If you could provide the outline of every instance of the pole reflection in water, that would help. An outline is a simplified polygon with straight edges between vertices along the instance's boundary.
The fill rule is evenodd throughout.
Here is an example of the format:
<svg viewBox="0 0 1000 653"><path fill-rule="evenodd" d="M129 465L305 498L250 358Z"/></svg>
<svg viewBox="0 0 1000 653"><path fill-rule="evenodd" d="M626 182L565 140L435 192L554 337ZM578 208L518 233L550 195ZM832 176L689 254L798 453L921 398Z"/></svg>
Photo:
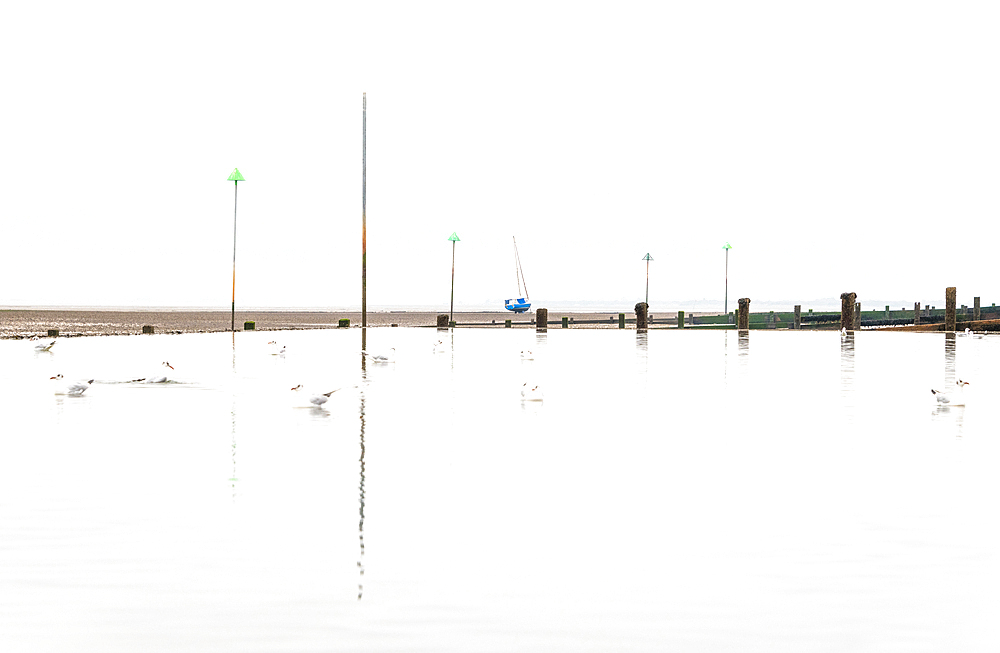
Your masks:
<svg viewBox="0 0 1000 653"><path fill-rule="evenodd" d="M953 331L945 334L945 385L949 391L956 381L956 335Z"/></svg>
<svg viewBox="0 0 1000 653"><path fill-rule="evenodd" d="M365 354L361 355L361 378L359 398L360 402L359 411L360 433L359 439L360 445L359 513L359 540L360 548L359 559L357 564L359 571L358 600L363 599L364 558L365 549L364 540L365 478L365 386L367 378ZM362 328L362 350L366 352L366 329Z"/></svg>
<svg viewBox="0 0 1000 653"><path fill-rule="evenodd" d="M841 393L842 405L846 409L845 413L849 421L853 419L853 408L855 369L855 332L841 333L841 358L840 362L841 382Z"/></svg>
<svg viewBox="0 0 1000 653"><path fill-rule="evenodd" d="M237 451L236 434L236 410L235 406L236 402L236 361L235 332L232 332L232 381L233 385L231 388L231 450L232 472L231 477L228 479L231 485L231 496L234 502L236 498L236 483L238 479L236 471L236 455Z"/></svg>
<svg viewBox="0 0 1000 653"><path fill-rule="evenodd" d="M945 334L945 378L944 387L947 394L956 392L957 371L956 356L956 335L953 331ZM946 421L953 420L956 427L955 438L961 438L964 420L965 405L950 405L938 403L934 411L934 417Z"/></svg>

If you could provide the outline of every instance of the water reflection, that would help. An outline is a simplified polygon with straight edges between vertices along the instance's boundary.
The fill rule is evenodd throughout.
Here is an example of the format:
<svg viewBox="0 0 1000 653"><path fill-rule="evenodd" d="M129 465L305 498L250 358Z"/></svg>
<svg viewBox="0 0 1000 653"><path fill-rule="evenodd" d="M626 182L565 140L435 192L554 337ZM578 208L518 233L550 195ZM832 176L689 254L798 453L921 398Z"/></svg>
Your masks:
<svg viewBox="0 0 1000 653"><path fill-rule="evenodd" d="M855 369L855 332L841 333L840 354L841 400L848 421L853 420Z"/></svg>
<svg viewBox="0 0 1000 653"><path fill-rule="evenodd" d="M945 334L945 384L949 389L956 383L956 335L953 331Z"/></svg>
<svg viewBox="0 0 1000 653"><path fill-rule="evenodd" d="M367 380L366 361L366 356L362 352L361 361L361 378L359 398L360 445L359 514L359 543L360 547L359 558L357 565L359 570L358 597L359 602L363 596L364 562L365 547L364 542L364 518L365 496L365 384ZM362 351L366 351L366 329L362 329Z"/></svg>
<svg viewBox="0 0 1000 653"><path fill-rule="evenodd" d="M232 378L233 386L231 390L231 454L232 470L231 477L228 479L231 485L231 500L236 501L236 483L238 479L236 470L237 458L236 425L236 391L235 387L236 377L236 359L235 332L232 332L232 357L231 366L233 375Z"/></svg>

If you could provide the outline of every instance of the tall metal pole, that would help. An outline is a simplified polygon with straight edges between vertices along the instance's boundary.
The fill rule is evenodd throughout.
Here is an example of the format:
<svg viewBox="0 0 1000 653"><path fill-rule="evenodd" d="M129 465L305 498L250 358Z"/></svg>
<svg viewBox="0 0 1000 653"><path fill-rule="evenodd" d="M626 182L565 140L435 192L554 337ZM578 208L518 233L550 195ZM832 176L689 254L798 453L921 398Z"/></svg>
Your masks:
<svg viewBox="0 0 1000 653"><path fill-rule="evenodd" d="M647 261L647 268L646 291L646 298L645 302L648 310L648 304L649 277L649 262L653 260L650 254L648 252L643 260Z"/></svg>
<svg viewBox="0 0 1000 653"><path fill-rule="evenodd" d="M725 251L725 288L724 311L727 317L727 323L728 321L728 252L731 248L731 246L727 241L723 248Z"/></svg>
<svg viewBox="0 0 1000 653"><path fill-rule="evenodd" d="M232 294L231 317L231 331L235 333L235 287L236 265L236 224L237 210L238 188L238 181L246 181L237 168L236 167L227 180L234 181L234 236L233 259L233 275Z"/></svg>
<svg viewBox="0 0 1000 653"><path fill-rule="evenodd" d="M453 243L453 258L451 278L451 297L449 319L449 326L453 321L454 290L455 262L455 253L456 241L452 241Z"/></svg>
<svg viewBox="0 0 1000 653"><path fill-rule="evenodd" d="M366 93L363 93L363 172L362 195L362 327L366 329L367 323L366 302L367 298L366 277Z"/></svg>
<svg viewBox="0 0 1000 653"><path fill-rule="evenodd" d="M453 232L449 239L453 244L452 278L451 283L451 302L449 316L449 327L453 321L454 291L455 261L455 245L461 239L457 236L457 232Z"/></svg>
<svg viewBox="0 0 1000 653"><path fill-rule="evenodd" d="M231 331L235 332L235 288L236 266L236 243L237 213L238 185L238 181L234 180L234 236L233 259L232 292L231 315Z"/></svg>

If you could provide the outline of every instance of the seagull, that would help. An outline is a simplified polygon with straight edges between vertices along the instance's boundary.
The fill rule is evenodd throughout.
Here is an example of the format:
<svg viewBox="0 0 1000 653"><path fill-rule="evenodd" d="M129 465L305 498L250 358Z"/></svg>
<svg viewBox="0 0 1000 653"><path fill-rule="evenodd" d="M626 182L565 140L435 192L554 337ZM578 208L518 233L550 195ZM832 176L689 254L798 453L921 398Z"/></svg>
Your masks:
<svg viewBox="0 0 1000 653"><path fill-rule="evenodd" d="M282 345L279 350L277 341L270 341L266 343L272 347L271 355L277 355L275 356L285 357L286 353L286 346Z"/></svg>
<svg viewBox="0 0 1000 653"><path fill-rule="evenodd" d="M315 407L322 407L329 399L331 395L342 388L339 388L326 393L312 394L304 391L304 387L300 384L291 388L292 391L298 393L296 394L303 393L308 394L308 402Z"/></svg>
<svg viewBox="0 0 1000 653"><path fill-rule="evenodd" d="M529 350L522 350L521 353L521 358L524 360L534 360L533 353Z"/></svg>
<svg viewBox="0 0 1000 653"><path fill-rule="evenodd" d="M44 342L37 342L34 346L34 350L37 352L46 352L51 351L51 348L57 343L53 340L47 344ZM40 339L36 337L31 339L34 341Z"/></svg>
<svg viewBox="0 0 1000 653"><path fill-rule="evenodd" d="M932 394L934 395L939 405L946 406L966 406L963 390L966 385L971 384L960 379L956 381L957 389L952 393L947 393L939 390L931 389Z"/></svg>
<svg viewBox="0 0 1000 653"><path fill-rule="evenodd" d="M530 388L525 382L522 387L521 393L523 401L543 401L543 395L541 389L536 385Z"/></svg>
<svg viewBox="0 0 1000 653"><path fill-rule="evenodd" d="M390 348L390 352L393 352L389 355L375 354L370 354L366 351L362 350L363 355L369 358L372 362L377 363L390 363L394 362L395 348Z"/></svg>
<svg viewBox="0 0 1000 653"><path fill-rule="evenodd" d="M977 334L972 331L969 327L966 327L963 335L975 339L981 339L984 337L983 334ZM35 349L38 349L37 345Z"/></svg>
<svg viewBox="0 0 1000 653"><path fill-rule="evenodd" d="M435 353L436 352L443 351L447 348L444 342L440 340L439 340L435 343L434 348Z"/></svg>
<svg viewBox="0 0 1000 653"><path fill-rule="evenodd" d="M167 382L168 378L166 374L156 374L151 376L144 379L139 379L136 381L141 381L147 383L163 383ZM173 366L169 364L170 363L165 361L160 364L172 370L174 370Z"/></svg>
<svg viewBox="0 0 1000 653"><path fill-rule="evenodd" d="M91 379L84 381L78 381L72 382L67 385L63 385L64 378L62 374L57 374L49 379L59 382L60 388L54 393L60 395L81 396L90 386L95 379Z"/></svg>

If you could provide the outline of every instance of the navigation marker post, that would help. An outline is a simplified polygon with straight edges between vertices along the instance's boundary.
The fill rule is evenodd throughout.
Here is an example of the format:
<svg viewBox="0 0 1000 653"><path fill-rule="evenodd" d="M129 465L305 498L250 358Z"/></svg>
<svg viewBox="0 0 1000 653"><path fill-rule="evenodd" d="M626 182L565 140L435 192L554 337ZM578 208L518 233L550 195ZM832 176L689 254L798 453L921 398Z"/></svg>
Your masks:
<svg viewBox="0 0 1000 653"><path fill-rule="evenodd" d="M457 236L457 232L453 232L453 234L447 239L453 243L453 256L451 282L451 300L449 318L449 326L453 326L454 287L455 265L455 244L461 239Z"/></svg>
<svg viewBox="0 0 1000 653"><path fill-rule="evenodd" d="M724 311L727 317L727 324L728 322L728 256L728 252L732 247L727 241L723 247L726 253L725 260L725 290L724 307Z"/></svg>
<svg viewBox="0 0 1000 653"><path fill-rule="evenodd" d="M231 331L235 333L235 287L236 265L236 221L237 211L238 181L246 181L237 168L235 168L227 180L234 182L234 236L233 259L232 305L231 306Z"/></svg>
<svg viewBox="0 0 1000 653"><path fill-rule="evenodd" d="M645 301L648 311L649 300L648 296L649 284L649 262L653 260L653 259L648 252L643 259L647 262L646 271L646 296Z"/></svg>

